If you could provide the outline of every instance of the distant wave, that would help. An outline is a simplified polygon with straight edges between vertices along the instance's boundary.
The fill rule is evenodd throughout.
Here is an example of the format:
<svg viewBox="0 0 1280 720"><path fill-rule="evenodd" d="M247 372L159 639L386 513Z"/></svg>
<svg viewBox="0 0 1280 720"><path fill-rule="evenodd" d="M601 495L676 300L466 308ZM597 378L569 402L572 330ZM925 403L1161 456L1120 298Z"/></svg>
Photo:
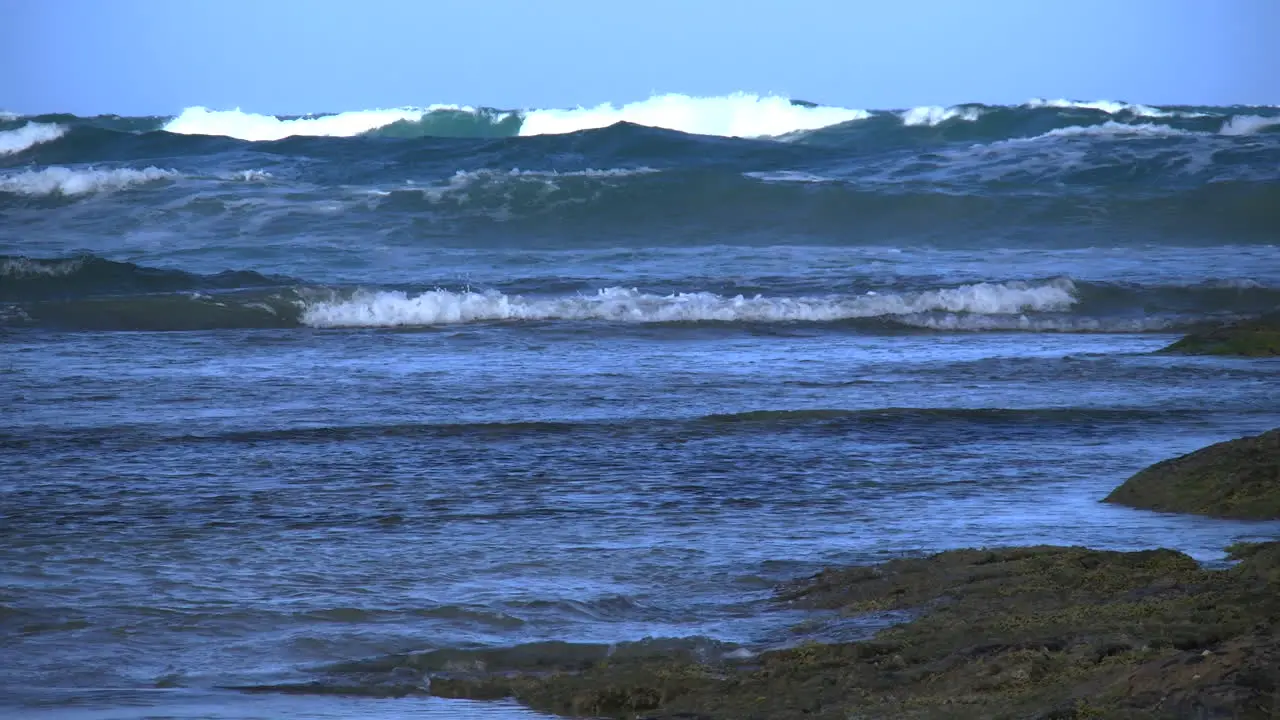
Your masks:
<svg viewBox="0 0 1280 720"><path fill-rule="evenodd" d="M1216 167L1192 154L1176 154L1169 148L1156 148L1153 158L1133 158L1113 152L1082 158L1074 148L1041 147L1052 140L1020 141L1029 148L986 148L939 152L933 168L915 163L913 184L904 183L903 163L911 163L912 157L883 166L863 164L854 176L802 171L753 171L737 174L678 169L622 168L568 172L517 170L460 171L441 181L380 187L350 201L373 213L436 213L475 230L501 225L511 231L545 229L562 237L569 232L620 232L658 242L675 227L695 224L706 232L728 232L740 237L775 229L795 236L857 233L862 242L879 242L929 231L929 241L946 245L949 237L984 229L997 238L1015 228L1047 228L1080 236L1122 226L1127 234L1152 227L1173 236L1193 229L1242 240L1273 242L1280 217L1280 186L1262 180L1227 181L1233 168ZM1057 193L987 192L986 188L1003 183L1054 183ZM1185 186L1130 192L1127 187L1146 178L1153 183L1186 182ZM1215 183L1194 184L1200 177L1215 178Z"/></svg>
<svg viewBox="0 0 1280 720"><path fill-rule="evenodd" d="M1190 131L1164 125L1145 123L1130 124L1113 121L1108 121L1100 124L1080 126L1071 126L1054 129L1029 139L1039 139L1057 137L1090 136L1172 136L1195 134Z"/></svg>
<svg viewBox="0 0 1280 720"><path fill-rule="evenodd" d="M1205 117L1204 113L1169 110L1162 109L1146 105L1105 100L1081 101L1062 99L1050 99L1038 98L1025 103L1023 107L1037 108L1080 109L1098 111L1113 115L1128 114L1144 117L1160 118L1175 117Z"/></svg>
<svg viewBox="0 0 1280 720"><path fill-rule="evenodd" d="M625 122L695 134L734 137L773 137L806 130L811 130L869 117L870 113L864 110L795 104L786 97L736 93L728 96L701 97L673 94L655 96L645 100L616 107L607 103L595 107L566 110L535 110L526 113L519 132L522 136L565 133L605 127L620 122Z"/></svg>
<svg viewBox="0 0 1280 720"><path fill-rule="evenodd" d="M198 173L190 160L177 161L185 170L152 166L119 167L69 166L0 169L0 211L102 201L138 214L163 190L167 215L193 203L210 222L272 223L280 232L306 231L308 219L322 212L358 232L428 222L451 237L469 237L471 243L552 241L577 246L636 241L658 245L740 241L759 243L775 232L808 242L852 244L994 242L1020 232L1028 245L1088 245L1100 234L1128 243L1155 235L1179 242L1275 243L1280 220L1280 194L1274 150L1219 152L1215 141L1174 129L1100 125L1088 131L1075 130L981 145L958 144L920 153L888 153L833 165L817 148L724 143L629 126L574 140L576 169L546 169L548 149L506 142L511 165L457 171L451 158L420 170L391 156L372 171L352 163L308 163L303 173L271 166L248 169L215 166ZM231 186L247 184L266 186L252 196ZM597 167L580 167L593 158L603 160ZM306 148L309 159L320 156L320 149Z"/></svg>
<svg viewBox="0 0 1280 720"><path fill-rule="evenodd" d="M302 323L316 327L397 327L508 320L593 320L652 323L715 321L720 322L822 322L934 312L971 313L1017 313L1025 311L1064 311L1075 302L1069 280L1042 283L977 284L925 292L898 294L869 294L856 297L801 297L797 298L727 297L705 292L656 295L625 288L607 288L590 295L530 299L496 292L455 292L441 290L412 294L401 292L357 292L348 297L308 303L301 316Z"/></svg>
<svg viewBox="0 0 1280 720"><path fill-rule="evenodd" d="M282 118L233 110L217 111L202 107L188 108L164 125L163 129L171 133L191 135L221 135L249 141L272 141L297 136L324 137L352 137L397 123L416 122L433 113L451 111L471 113L472 108L439 105L426 108L406 108L387 110L363 110L316 117Z"/></svg>
<svg viewBox="0 0 1280 720"><path fill-rule="evenodd" d="M934 126L953 121L976 122L989 112L995 110L1025 109L1030 110L1047 109L1092 111L1112 116L1130 116L1140 118L1200 118L1211 117L1209 113L1169 110L1143 105L1103 100L1085 101L1034 99L1019 106L988 106L973 104L966 104L947 107L941 106L920 106L899 113L903 126ZM1113 120L1109 120L1107 124L1121 124Z"/></svg>
<svg viewBox="0 0 1280 720"><path fill-rule="evenodd" d="M0 131L0 155L7 155L21 152L41 143L53 141L65 134L66 128L56 124L29 122L24 126L14 130Z"/></svg>
<svg viewBox="0 0 1280 720"><path fill-rule="evenodd" d="M784 97L737 93L725 96L703 98L669 93L618 107L608 103L589 108L528 110L517 113L450 105L434 105L423 108L354 111L316 117L282 118L233 110L218 111L192 106L163 126L165 131L181 134L221 135L251 141L271 141L293 136L351 137L385 129L392 134L410 134L412 126L424 130L420 134L479 136L489 135L474 125L507 126L513 116L520 121L511 134L526 136L571 133L625 122L693 134L746 137L777 136L803 130L809 130L868 117L868 111L797 104ZM478 123L464 123L458 117L471 115ZM451 127L458 132L443 132Z"/></svg>
<svg viewBox="0 0 1280 720"><path fill-rule="evenodd" d="M947 314L927 315L901 318L901 323L908 326L941 331L1004 331L1082 333L1136 333L1166 330L1183 325L1187 321L1174 318L1153 316L1126 318L1108 317L1039 317L1022 314L984 315Z"/></svg>
<svg viewBox="0 0 1280 720"><path fill-rule="evenodd" d="M692 134L731 137L783 137L881 116L895 117L903 127L933 127L954 122L977 123L992 112L1073 110L1097 113L1101 119L1083 125L1077 115L1068 127L1087 127L1100 124L1135 126L1130 120L1213 120L1219 122L1223 134L1248 134L1279 123L1278 119L1260 116L1234 118L1208 112L1177 110L1113 101L1033 100L1018 106L988 106L976 104L949 106L923 106L897 111L872 111L795 102L785 97L740 92L722 96L698 97L679 94L656 95L645 100L619 105L607 103L592 107L506 111L457 105L442 105L354 111L322 116L279 117L232 110L216 111L201 107L189 108L162 126L165 131L182 134L220 135L251 141L272 141L294 136L345 137L373 134L395 137L422 136L490 137L562 134L606 127L622 122Z"/></svg>
<svg viewBox="0 0 1280 720"><path fill-rule="evenodd" d="M1186 119L1219 117L1209 113L1172 110L1166 110L1144 105L1107 101L1038 100L1033 100L1016 107L988 106L969 104L948 107L940 106L919 106L899 113L903 126L935 126L952 121L977 122L986 114L995 110L1037 109L1082 110L1092 111L1112 116L1130 116L1134 118L1167 119L1181 118ZM1222 134L1246 134L1269 124L1265 122L1256 126L1245 123L1237 132L1228 132L1224 129ZM1120 122L1113 117L1103 122L1104 125L1133 127L1138 125ZM1270 123L1280 122L1280 119L1271 118ZM1072 126L1086 128L1097 125ZM1148 124L1139 127L1158 127Z"/></svg>
<svg viewBox="0 0 1280 720"><path fill-rule="evenodd" d="M351 236L419 237L448 245L594 246L636 242L654 245L792 242L826 244L1001 244L1016 236L1021 245L1061 247L1108 243L1274 244L1280 213L1280 111L1263 107L1159 107L1067 100L1008 106L968 104L871 111L826 107L773 96L739 94L713 98L664 95L628 105L566 110L509 111L448 105L294 118L192 109L174 119L46 116L0 124L0 134L21 151L0 156L0 212L37 213L66 205L79 223L101 205L105 216L179 222L186 227L254 227L287 236L307 235L318 221ZM763 141L703 134L757 132L782 134ZM228 183L255 183L259 189L229 187Z"/></svg>
<svg viewBox="0 0 1280 720"><path fill-rule="evenodd" d="M187 175L174 170L151 166L143 168L108 168L52 166L37 170L0 174L0 192L33 197L44 196L62 196L76 198L93 194L122 190L155 182L182 178L244 183L267 182L274 177L270 172L254 169L206 175Z"/></svg>
<svg viewBox="0 0 1280 720"><path fill-rule="evenodd" d="M362 110L303 116L275 116L244 111L191 107L172 118L79 117L64 114L27 117L28 127L0 131L1 156L32 147L32 141L48 142L70 132L63 142L87 146L110 142L110 137L75 135L75 130L91 130L134 135L162 130L172 136L221 137L251 142L273 142L291 138L500 138L559 135L599 129L623 123L698 136L759 138L871 149L889 149L950 142L988 142L1045 135L1048 131L1100 126L1161 127L1190 132L1231 136L1270 132L1280 124L1275 107L1160 107L1103 100L1089 101L1039 99L1016 105L959 104L951 106L929 105L903 109L869 110L816 104L774 95L741 92L708 97L666 93L635 102L572 108L499 109L450 104ZM163 139L147 139L148 146L164 145ZM56 137L52 126L64 128Z"/></svg>
<svg viewBox="0 0 1280 720"><path fill-rule="evenodd" d="M904 126L936 126L949 121L957 120L971 122L977 121L983 113L983 108L976 106L958 106L952 107L930 106L921 106L902 112L900 116Z"/></svg>
<svg viewBox="0 0 1280 720"><path fill-rule="evenodd" d="M8 175L0 176L0 193L11 193L30 196L64 195L73 196L97 192L123 189L131 186L169 179L178 176L176 172L153 167L141 169L122 168L112 169L76 169L64 167L49 167L39 170L34 170Z"/></svg>
<svg viewBox="0 0 1280 720"><path fill-rule="evenodd" d="M617 179L659 172L651 167L588 169L576 171L540 171L523 169L458 171L442 182L429 185L414 184L387 190L374 190L369 193L382 198L416 193L430 204L449 203L483 209L490 208L501 212L495 219L508 219L512 211L524 209L515 204L522 201L532 208L550 209L556 206L548 200L576 203L590 200L594 190L585 190L590 195L563 197L551 197L563 191L561 185L566 181L584 181ZM521 191L527 188L532 191L532 197Z"/></svg>
<svg viewBox="0 0 1280 720"><path fill-rule="evenodd" d="M1241 115L1232 117L1226 120L1219 132L1224 135L1249 135L1274 128L1280 127L1280 116Z"/></svg>
<svg viewBox="0 0 1280 720"><path fill-rule="evenodd" d="M481 137L511 135L530 136L567 133L601 128L621 122L694 134L729 137L781 137L864 120L886 112L798 103L782 96L736 93L724 96L698 97L679 94L657 95L641 101L615 106L611 102L588 108L505 111L456 105L440 105L355 111L311 117L277 117L233 110L217 111L201 107L190 107L164 125L165 131L182 134L219 135L252 141L268 141L297 136L328 137L351 137L360 135ZM1016 106L987 106L974 104L951 106L922 106L889 113L907 127L932 127L951 122L976 122L993 110L1073 109L1097 112L1107 116L1160 119L1216 117L1209 113L1167 110L1144 105L1105 101L1040 100ZM1272 124L1263 119L1231 125L1225 134L1245 134Z"/></svg>

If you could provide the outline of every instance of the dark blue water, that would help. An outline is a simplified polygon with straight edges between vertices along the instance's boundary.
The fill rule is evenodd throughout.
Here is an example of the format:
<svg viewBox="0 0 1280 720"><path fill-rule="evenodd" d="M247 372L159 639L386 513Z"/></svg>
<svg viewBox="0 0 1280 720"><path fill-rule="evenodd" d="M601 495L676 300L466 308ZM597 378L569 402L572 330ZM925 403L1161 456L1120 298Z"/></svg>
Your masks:
<svg viewBox="0 0 1280 720"><path fill-rule="evenodd" d="M628 108L568 111L404 110L286 119L191 110L176 118L7 118L0 125L0 664L0 712L22 717L532 717L513 705L238 694L221 686L315 679L328 664L405 652L508 648L547 640L613 644L668 637L756 650L802 641L801 616L770 604L772 584L824 567L963 546L1050 543L1116 548L1174 547L1213 561L1232 540L1273 535L1280 526L1125 510L1097 501L1131 473L1159 459L1280 425L1280 365L1274 360L1151 355L1191 327L1280 307L1280 119L1274 108L1166 108L1082 102L865 112L734 97L654 100Z"/></svg>

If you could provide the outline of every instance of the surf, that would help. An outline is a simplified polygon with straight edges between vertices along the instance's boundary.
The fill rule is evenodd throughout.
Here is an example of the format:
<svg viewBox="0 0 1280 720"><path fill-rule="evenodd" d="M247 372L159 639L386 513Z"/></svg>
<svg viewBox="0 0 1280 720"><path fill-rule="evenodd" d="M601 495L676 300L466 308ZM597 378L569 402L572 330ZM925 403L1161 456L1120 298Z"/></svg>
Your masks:
<svg viewBox="0 0 1280 720"><path fill-rule="evenodd" d="M40 144L54 141L63 136L67 130L64 126L48 123L29 122L22 127L11 130L0 131L0 156L16 154Z"/></svg>

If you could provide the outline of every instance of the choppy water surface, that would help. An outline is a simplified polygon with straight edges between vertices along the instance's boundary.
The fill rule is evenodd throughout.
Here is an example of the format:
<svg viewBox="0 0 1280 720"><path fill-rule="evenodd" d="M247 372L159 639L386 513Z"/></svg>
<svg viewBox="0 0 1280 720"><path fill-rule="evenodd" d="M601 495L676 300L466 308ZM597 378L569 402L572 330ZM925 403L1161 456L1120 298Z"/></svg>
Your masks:
<svg viewBox="0 0 1280 720"><path fill-rule="evenodd" d="M503 649L545 640L615 644L651 638L702 638L760 649L805 639L790 629L805 618L770 604L772 584L824 567L972 545L1060 543L1110 548L1176 547L1210 561L1232 540L1275 534L1278 526L1132 511L1096 502L1129 474L1161 458L1280 425L1277 361L1151 355L1188 328L1280 306L1280 119L1272 108L1177 108L1058 102L867 112L737 96L590 110L521 112L432 108L281 119L192 109L173 118L12 118L0 121L0 630L0 710L24 717L534 717L513 705L234 694L219 686L311 679L325 665L409 651Z"/></svg>

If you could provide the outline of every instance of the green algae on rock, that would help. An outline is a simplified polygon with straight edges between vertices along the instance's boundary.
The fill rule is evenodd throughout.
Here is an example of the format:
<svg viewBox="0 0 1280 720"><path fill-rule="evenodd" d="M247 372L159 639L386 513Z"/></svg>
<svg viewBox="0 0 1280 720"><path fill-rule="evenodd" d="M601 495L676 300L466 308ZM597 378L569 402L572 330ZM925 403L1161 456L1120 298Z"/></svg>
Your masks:
<svg viewBox="0 0 1280 720"><path fill-rule="evenodd" d="M1280 519L1280 428L1263 434L1219 443L1182 456L1159 462L1135 474L1106 497L1104 501L1144 509L1246 519Z"/></svg>
<svg viewBox="0 0 1280 720"><path fill-rule="evenodd" d="M455 671L427 672L431 695L476 699L514 698L531 707L568 716L704 720L895 718L1275 718L1280 704L1280 542L1251 545L1241 562L1227 570L1205 570L1191 558L1175 551L1111 552L1083 548L1041 547L949 551L927 557L894 560L878 566L830 570L780 589L776 602L790 608L824 610L838 618L885 610L910 609L916 617L858 642L812 644L760 653L691 651L678 645L593 659L570 652L562 668L546 662L544 652L527 669L512 661L526 653L506 653L492 668L450 659ZM387 660L335 667L315 685L261 689L326 692L325 688L377 687L397 676L420 675L423 664L402 655Z"/></svg>
<svg viewBox="0 0 1280 720"><path fill-rule="evenodd" d="M1223 355L1253 357L1280 357L1280 313L1271 313L1256 319L1227 324L1207 330L1191 333L1159 352L1201 355Z"/></svg>

